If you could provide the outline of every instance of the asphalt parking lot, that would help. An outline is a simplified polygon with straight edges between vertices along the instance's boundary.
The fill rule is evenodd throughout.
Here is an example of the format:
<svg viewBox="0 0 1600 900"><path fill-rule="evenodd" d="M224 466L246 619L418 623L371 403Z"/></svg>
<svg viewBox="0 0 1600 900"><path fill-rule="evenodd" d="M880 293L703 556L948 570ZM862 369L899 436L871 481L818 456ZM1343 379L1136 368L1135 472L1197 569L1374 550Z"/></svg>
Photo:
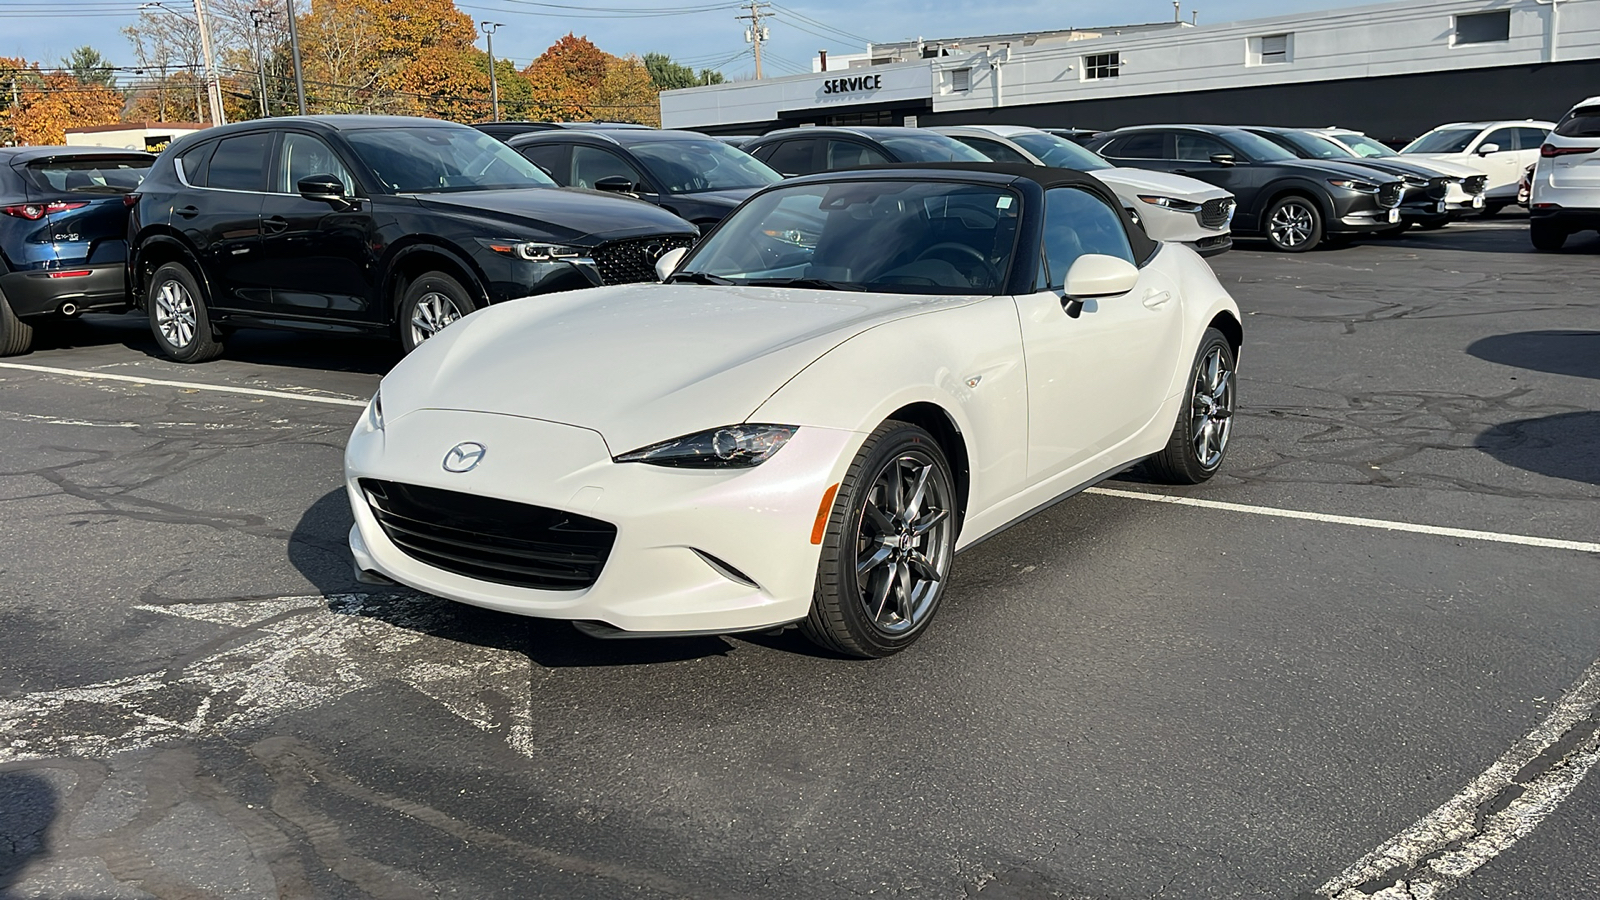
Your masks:
<svg viewBox="0 0 1600 900"><path fill-rule="evenodd" d="M560 624L520 619L352 580L340 466L345 435L396 352L386 345L265 333L240 334L223 360L193 368L161 361L143 319L103 316L42 340L43 349L0 366L0 897L68 898L353 897L1178 897L1582 898L1600 896L1600 778L1584 779L1600 750L1600 238L1573 239L1562 254L1533 254L1524 221L1508 217L1291 257L1246 244L1213 263L1247 315L1239 418L1230 462L1210 485L1177 491L1144 483L1137 468L962 555L939 622L910 652L875 663L822 657L795 634L597 643Z"/></svg>

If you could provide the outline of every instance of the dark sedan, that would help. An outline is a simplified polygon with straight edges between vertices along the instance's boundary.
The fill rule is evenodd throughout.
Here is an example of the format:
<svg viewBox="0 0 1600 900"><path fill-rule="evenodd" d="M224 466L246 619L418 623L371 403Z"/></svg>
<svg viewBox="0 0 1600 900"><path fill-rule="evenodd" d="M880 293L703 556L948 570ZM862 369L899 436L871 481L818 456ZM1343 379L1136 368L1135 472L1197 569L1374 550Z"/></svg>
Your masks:
<svg viewBox="0 0 1600 900"><path fill-rule="evenodd" d="M487 304L572 288L654 280L654 261L669 249L691 245L696 228L664 210L633 199L560 188L534 165L498 140L472 128L436 120L371 116L321 116L266 119L206 130L180 140L163 152L138 195L129 225L132 285L163 351L176 360L192 362L217 356L228 332L243 325L342 333L393 334L408 351L449 323Z"/></svg>
<svg viewBox="0 0 1600 900"><path fill-rule="evenodd" d="M143 152L85 147L33 147L29 148L0 148L0 355L24 354L31 348L35 326L53 319L74 316L86 310L118 310L126 308L127 209L124 199L139 186L156 157Z"/></svg>
<svg viewBox="0 0 1600 900"><path fill-rule="evenodd" d="M1309 251L1323 242L1382 232L1400 223L1399 203L1405 186L1401 179L1354 165L1328 161L1302 160L1262 136L1234 127L1193 125L1127 127L1098 135L1085 145L1117 164L1187 175L1229 190L1239 203L1232 225L1233 233L1262 235L1277 249L1292 252Z"/></svg>
<svg viewBox="0 0 1600 900"><path fill-rule="evenodd" d="M1449 186L1455 179L1423 164L1398 157L1368 159L1359 156L1337 143L1309 130L1259 126L1244 126L1246 130L1265 138L1303 159L1327 160L1364 167L1383 174L1400 178L1405 185L1400 208L1402 223L1392 229L1396 234L1412 223L1425 228L1440 228L1452 219L1446 201Z"/></svg>
<svg viewBox="0 0 1600 900"><path fill-rule="evenodd" d="M662 207L703 228L715 224L758 189L782 180L780 175L745 152L698 132L646 129L595 129L587 130L548 130L510 138L507 143L564 186L626 193Z"/></svg>
<svg viewBox="0 0 1600 900"><path fill-rule="evenodd" d="M899 163L991 162L989 157L954 139L941 134L916 128L894 127L808 127L774 131L747 143L741 148L787 177L865 166L876 166Z"/></svg>

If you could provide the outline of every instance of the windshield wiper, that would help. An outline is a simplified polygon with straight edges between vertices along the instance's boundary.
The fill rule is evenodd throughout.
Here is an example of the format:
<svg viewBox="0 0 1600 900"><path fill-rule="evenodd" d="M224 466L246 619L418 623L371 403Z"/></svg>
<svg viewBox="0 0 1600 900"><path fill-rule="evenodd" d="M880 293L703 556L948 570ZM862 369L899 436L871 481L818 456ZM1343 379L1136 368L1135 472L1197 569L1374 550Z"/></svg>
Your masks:
<svg viewBox="0 0 1600 900"><path fill-rule="evenodd" d="M792 287L861 292L866 290L864 286L852 283L813 278L769 278L765 279L753 279L740 283L749 286Z"/></svg>
<svg viewBox="0 0 1600 900"><path fill-rule="evenodd" d="M702 272L675 272L666 279L665 283L689 283L719 285L734 284L732 280L724 277Z"/></svg>

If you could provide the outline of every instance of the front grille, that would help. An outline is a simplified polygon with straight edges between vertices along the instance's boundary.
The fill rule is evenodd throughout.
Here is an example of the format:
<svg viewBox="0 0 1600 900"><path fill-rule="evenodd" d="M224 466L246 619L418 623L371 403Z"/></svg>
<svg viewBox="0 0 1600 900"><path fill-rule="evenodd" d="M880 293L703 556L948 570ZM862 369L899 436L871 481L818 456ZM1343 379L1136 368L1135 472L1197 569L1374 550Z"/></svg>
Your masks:
<svg viewBox="0 0 1600 900"><path fill-rule="evenodd" d="M1380 185L1378 193L1378 203L1385 208L1392 208L1399 205L1404 187L1403 183L1398 181L1391 181Z"/></svg>
<svg viewBox="0 0 1600 900"><path fill-rule="evenodd" d="M1463 189L1467 194L1472 195L1481 193L1486 189L1487 175L1477 175L1468 177L1462 180Z"/></svg>
<svg viewBox="0 0 1600 900"><path fill-rule="evenodd" d="M673 249L690 247L694 239L689 235L668 235L612 241L596 246L592 254L604 285L646 282L656 281L655 264L662 254Z"/></svg>
<svg viewBox="0 0 1600 900"><path fill-rule="evenodd" d="M1431 179L1428 183L1427 195L1430 199L1437 200L1444 199L1447 193L1448 187L1451 179L1445 177L1438 177Z"/></svg>
<svg viewBox="0 0 1600 900"><path fill-rule="evenodd" d="M1209 228L1215 228L1220 227L1228 223L1235 201L1231 196L1204 201L1200 213L1200 221L1203 226Z"/></svg>
<svg viewBox="0 0 1600 900"><path fill-rule="evenodd" d="M409 556L428 565L466 577L518 587L548 590L580 590L595 583L612 549L617 530L611 523L562 511L476 495L372 479L360 479L360 485L374 515L390 541Z"/></svg>
<svg viewBox="0 0 1600 900"><path fill-rule="evenodd" d="M1401 176L1402 180L1408 188L1425 187L1428 183L1427 179L1418 175L1407 174Z"/></svg>

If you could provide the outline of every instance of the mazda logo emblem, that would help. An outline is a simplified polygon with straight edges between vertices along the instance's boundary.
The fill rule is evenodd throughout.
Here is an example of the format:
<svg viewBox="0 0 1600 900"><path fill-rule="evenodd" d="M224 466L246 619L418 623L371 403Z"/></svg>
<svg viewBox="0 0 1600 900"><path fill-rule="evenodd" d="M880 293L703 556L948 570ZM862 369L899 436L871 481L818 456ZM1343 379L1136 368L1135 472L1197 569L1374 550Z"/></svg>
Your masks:
<svg viewBox="0 0 1600 900"><path fill-rule="evenodd" d="M666 248L663 244L657 243L652 243L642 247L642 252L648 260L653 262L658 259L666 252Z"/></svg>
<svg viewBox="0 0 1600 900"><path fill-rule="evenodd" d="M447 471L453 473L465 473L475 468L481 461L486 453L486 448L481 444L474 442L465 442L452 447L445 456L441 466Z"/></svg>

